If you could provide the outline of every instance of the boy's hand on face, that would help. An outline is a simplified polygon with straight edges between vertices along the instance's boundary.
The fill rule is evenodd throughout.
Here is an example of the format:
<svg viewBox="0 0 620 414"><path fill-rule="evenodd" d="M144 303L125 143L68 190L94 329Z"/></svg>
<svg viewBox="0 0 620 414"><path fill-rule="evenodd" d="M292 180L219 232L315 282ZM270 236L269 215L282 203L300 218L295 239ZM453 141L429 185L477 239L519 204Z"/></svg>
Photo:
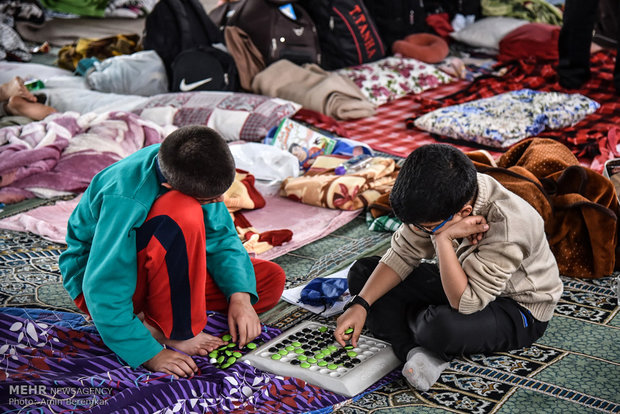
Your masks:
<svg viewBox="0 0 620 414"><path fill-rule="evenodd" d="M477 244L482 238L485 232L488 231L489 227L486 220L483 216L477 215L475 216L468 216L447 227L436 236L439 238L446 238L450 240L464 238L468 238L472 244Z"/></svg>
<svg viewBox="0 0 620 414"><path fill-rule="evenodd" d="M233 342L237 343L238 347L241 348L258 336L261 332L261 327L259 318L251 304L250 295L245 292L238 292L231 295L229 303L228 318L229 329Z"/></svg>
<svg viewBox="0 0 620 414"><path fill-rule="evenodd" d="M164 349L142 365L149 370L155 372L161 372L173 375L177 379L180 377L192 377L199 369L191 357L170 349Z"/></svg>
<svg viewBox="0 0 620 414"><path fill-rule="evenodd" d="M366 311L362 306L354 305L337 318L337 326L334 332L334 337L339 344L344 347L346 344L345 342L350 339L353 346L356 346L365 322L366 316ZM345 333L349 328L353 329L353 333Z"/></svg>

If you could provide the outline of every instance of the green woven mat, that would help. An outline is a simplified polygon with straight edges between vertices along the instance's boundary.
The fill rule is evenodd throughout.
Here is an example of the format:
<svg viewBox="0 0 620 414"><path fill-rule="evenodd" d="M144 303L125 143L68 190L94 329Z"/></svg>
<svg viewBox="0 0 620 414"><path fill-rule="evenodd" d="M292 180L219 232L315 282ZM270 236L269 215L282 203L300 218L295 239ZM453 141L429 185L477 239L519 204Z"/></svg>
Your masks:
<svg viewBox="0 0 620 414"><path fill-rule="evenodd" d="M593 280L563 278L565 291L545 334L534 346L512 352L473 356L455 360L429 392L416 392L403 379L397 380L369 394L357 401L349 401L337 409L337 413L431 413L446 412L469 413L515 413L546 412L569 413L620 412L620 322L618 301L611 287L612 277ZM33 307L73 311L75 307L62 286L57 262L63 246L26 233L0 231L0 306ZM287 287L297 286L317 276L329 274L346 266L360 256L382 253L388 247L390 234L367 231L363 218L358 218L329 236L275 259L287 272ZM304 320L322 320L316 315L286 303L281 303L272 310L260 316L263 321L284 330Z"/></svg>

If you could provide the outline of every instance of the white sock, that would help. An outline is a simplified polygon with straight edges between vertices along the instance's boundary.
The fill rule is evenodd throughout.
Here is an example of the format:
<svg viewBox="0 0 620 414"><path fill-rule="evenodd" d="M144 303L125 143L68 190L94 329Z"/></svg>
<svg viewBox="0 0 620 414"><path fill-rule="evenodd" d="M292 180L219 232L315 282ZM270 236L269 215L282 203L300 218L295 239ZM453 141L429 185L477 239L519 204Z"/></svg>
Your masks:
<svg viewBox="0 0 620 414"><path fill-rule="evenodd" d="M413 387L421 391L427 391L438 380L441 373L448 367L450 363L436 357L429 351L421 347L415 347L408 352L407 361L403 367L402 374Z"/></svg>

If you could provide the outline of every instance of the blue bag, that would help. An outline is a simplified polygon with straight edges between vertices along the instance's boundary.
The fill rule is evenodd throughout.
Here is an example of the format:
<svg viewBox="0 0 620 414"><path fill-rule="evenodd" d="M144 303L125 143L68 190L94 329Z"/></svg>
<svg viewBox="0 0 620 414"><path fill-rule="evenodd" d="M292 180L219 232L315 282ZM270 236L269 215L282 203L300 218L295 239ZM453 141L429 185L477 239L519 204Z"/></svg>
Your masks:
<svg viewBox="0 0 620 414"><path fill-rule="evenodd" d="M324 278L320 277L314 279L310 282L302 289L299 301L302 303L314 306L323 306L326 308L333 305L348 288L348 284L346 278Z"/></svg>

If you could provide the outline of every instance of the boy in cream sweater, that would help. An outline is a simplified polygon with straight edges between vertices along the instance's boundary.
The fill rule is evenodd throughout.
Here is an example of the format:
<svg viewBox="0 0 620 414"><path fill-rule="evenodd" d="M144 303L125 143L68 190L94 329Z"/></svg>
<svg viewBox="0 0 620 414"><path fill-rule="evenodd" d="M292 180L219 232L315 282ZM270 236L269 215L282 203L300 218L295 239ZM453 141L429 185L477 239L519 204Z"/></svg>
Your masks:
<svg viewBox="0 0 620 414"><path fill-rule="evenodd" d="M418 148L410 154L401 170L391 193L390 202L395 214L403 223L393 236L390 249L381 257L368 257L357 261L351 269L348 278L350 291L354 296L338 319L334 336L341 345L350 339L355 346L365 322L374 335L390 342L396 355L404 362L403 374L412 386L420 390L429 390L454 356L512 350L530 345L543 334L563 290L556 262L545 237L543 220L533 207L489 176L477 173L471 161L460 150L446 144L433 144ZM437 264L421 261L437 256ZM348 328L353 328L353 334L344 334Z"/></svg>

